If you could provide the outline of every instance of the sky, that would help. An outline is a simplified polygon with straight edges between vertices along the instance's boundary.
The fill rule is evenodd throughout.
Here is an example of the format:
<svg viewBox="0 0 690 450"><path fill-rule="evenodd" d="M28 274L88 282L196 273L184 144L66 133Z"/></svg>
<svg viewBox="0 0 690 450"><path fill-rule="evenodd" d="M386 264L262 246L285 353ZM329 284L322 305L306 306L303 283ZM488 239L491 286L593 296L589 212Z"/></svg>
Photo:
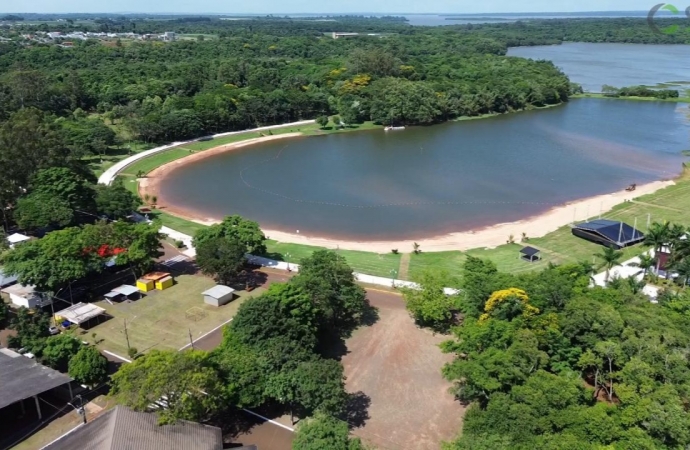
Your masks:
<svg viewBox="0 0 690 450"><path fill-rule="evenodd" d="M120 0L107 2L95 0L1 0L0 11L7 13L146 13L190 13L259 14L302 13L328 14L345 13L472 13L614 11L637 11L648 10L660 0L476 0L346 0L342 1L306 0ZM686 1L675 3L680 8L685 9Z"/></svg>

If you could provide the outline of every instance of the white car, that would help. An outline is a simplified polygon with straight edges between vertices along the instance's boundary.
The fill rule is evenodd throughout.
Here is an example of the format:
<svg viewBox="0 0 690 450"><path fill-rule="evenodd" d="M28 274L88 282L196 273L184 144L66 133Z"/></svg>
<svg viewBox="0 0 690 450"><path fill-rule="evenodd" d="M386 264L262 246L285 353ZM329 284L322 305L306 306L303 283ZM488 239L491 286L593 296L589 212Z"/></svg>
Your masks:
<svg viewBox="0 0 690 450"><path fill-rule="evenodd" d="M50 326L52 327L49 327L49 334L52 335L56 335L60 333L60 329L54 326Z"/></svg>

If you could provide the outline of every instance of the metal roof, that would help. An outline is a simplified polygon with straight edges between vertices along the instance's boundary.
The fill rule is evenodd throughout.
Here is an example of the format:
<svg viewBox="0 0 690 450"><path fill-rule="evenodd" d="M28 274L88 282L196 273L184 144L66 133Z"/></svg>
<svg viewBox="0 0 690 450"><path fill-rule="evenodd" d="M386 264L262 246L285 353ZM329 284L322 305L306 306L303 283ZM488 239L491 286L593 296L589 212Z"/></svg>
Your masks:
<svg viewBox="0 0 690 450"><path fill-rule="evenodd" d="M136 412L122 406L117 406L88 423L77 428L72 432L43 448L43 450L165 450L221 450L223 446L222 433L220 428L186 421L180 421L171 425L158 425L158 417L152 413Z"/></svg>
<svg viewBox="0 0 690 450"><path fill-rule="evenodd" d="M202 295L207 296L214 298L219 299L231 293L235 292L235 289L224 285L217 285L203 292Z"/></svg>
<svg viewBox="0 0 690 450"><path fill-rule="evenodd" d="M595 232L611 242L623 244L644 239L644 234L631 226L623 222L601 219L575 225L578 229Z"/></svg>
<svg viewBox="0 0 690 450"><path fill-rule="evenodd" d="M1 292L25 298L30 298L34 297L38 295L35 291L35 286L27 286L20 284L16 284L9 286L2 289Z"/></svg>
<svg viewBox="0 0 690 450"><path fill-rule="evenodd" d="M539 253L541 251L540 250L530 246L526 246L520 250L520 253L529 257L531 257Z"/></svg>
<svg viewBox="0 0 690 450"><path fill-rule="evenodd" d="M139 292L139 289L137 287L129 285L122 285L118 287L111 290L114 292L116 292L123 295L128 296L133 294Z"/></svg>
<svg viewBox="0 0 690 450"><path fill-rule="evenodd" d="M57 315L76 324L80 324L100 315L106 312L106 310L98 306L92 304L78 303L63 310L56 312Z"/></svg>
<svg viewBox="0 0 690 450"><path fill-rule="evenodd" d="M10 244L14 244L25 241L30 240L30 237L27 236L19 233L14 233L14 234L7 236L7 240Z"/></svg>
<svg viewBox="0 0 690 450"><path fill-rule="evenodd" d="M21 400L32 397L72 381L70 377L38 363L34 360L21 355L13 351L0 347L0 408L3 408Z"/></svg>

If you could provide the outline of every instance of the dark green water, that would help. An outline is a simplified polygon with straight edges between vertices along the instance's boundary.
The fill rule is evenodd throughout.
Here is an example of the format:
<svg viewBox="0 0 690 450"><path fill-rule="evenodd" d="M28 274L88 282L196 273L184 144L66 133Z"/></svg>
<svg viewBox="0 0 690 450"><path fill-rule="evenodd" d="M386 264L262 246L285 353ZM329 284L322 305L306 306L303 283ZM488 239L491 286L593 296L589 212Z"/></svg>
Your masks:
<svg viewBox="0 0 690 450"><path fill-rule="evenodd" d="M202 217L218 218L236 213L257 221L265 228L308 235L350 239L394 239L427 237L523 219L575 199L617 191L632 183L642 183L675 177L681 171L681 151L690 148L687 106L670 103L582 99L557 108L501 116L490 119L449 123L391 132L381 130L279 140L218 155L179 168L161 183L161 197Z"/></svg>

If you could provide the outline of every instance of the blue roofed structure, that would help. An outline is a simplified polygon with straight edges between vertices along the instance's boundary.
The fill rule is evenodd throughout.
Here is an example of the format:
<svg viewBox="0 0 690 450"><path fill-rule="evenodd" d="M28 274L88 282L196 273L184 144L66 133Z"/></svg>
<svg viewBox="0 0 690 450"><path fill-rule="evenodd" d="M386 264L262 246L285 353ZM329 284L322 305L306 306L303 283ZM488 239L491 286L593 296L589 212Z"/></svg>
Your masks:
<svg viewBox="0 0 690 450"><path fill-rule="evenodd" d="M573 235L577 236L590 241L601 244L605 246L618 249L626 247L643 241L645 237L644 234L635 228L623 222L603 219L600 219L578 224L572 228Z"/></svg>

